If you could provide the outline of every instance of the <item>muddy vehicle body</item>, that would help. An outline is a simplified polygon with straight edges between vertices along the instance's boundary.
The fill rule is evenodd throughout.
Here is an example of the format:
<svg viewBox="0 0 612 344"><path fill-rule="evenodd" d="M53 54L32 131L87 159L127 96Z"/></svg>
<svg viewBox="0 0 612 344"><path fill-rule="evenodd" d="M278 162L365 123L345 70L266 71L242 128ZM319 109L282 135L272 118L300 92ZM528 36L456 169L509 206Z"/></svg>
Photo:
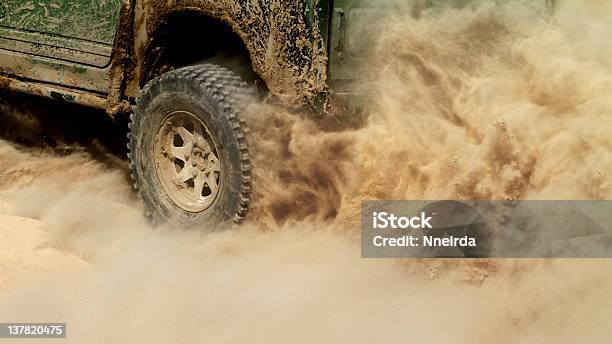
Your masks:
<svg viewBox="0 0 612 344"><path fill-rule="evenodd" d="M132 113L129 153L130 165L136 188L145 205L146 212L154 222L170 221L186 227L224 221L240 222L246 214L250 201L251 180L249 155L241 113L244 100L248 98L253 84L258 84L289 106L309 108L321 114L329 110L331 94L342 94L356 73L352 66L363 48L359 28L374 15L375 7L391 1L329 0L272 1L268 0L73 0L0 0L0 88L33 94L105 109L110 116ZM413 0L416 13L432 1ZM452 4L463 5L468 1L454 0Z"/></svg>
<svg viewBox="0 0 612 344"><path fill-rule="evenodd" d="M264 0L226 0L222 1L184 0L163 1L159 0L97 0L93 1L59 0L40 2L25 0L1 0L0 5L0 67L3 74L10 77L10 87L107 109L111 114L129 110L129 102L139 96L139 92L149 80L165 71L213 59L220 55L243 58L249 64L244 69L250 69L268 85L270 91L288 103L295 105L312 104L319 93L326 91L326 62L327 21L328 1L315 1L275 2Z"/></svg>

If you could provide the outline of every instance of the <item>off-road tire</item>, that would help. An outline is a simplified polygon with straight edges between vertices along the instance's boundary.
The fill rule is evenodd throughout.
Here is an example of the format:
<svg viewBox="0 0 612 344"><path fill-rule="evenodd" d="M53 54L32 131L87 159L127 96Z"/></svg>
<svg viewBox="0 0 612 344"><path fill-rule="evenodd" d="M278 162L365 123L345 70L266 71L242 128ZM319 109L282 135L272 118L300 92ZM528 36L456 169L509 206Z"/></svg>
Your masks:
<svg viewBox="0 0 612 344"><path fill-rule="evenodd" d="M138 197L143 201L146 215L155 224L166 223L180 227L211 229L226 228L226 224L239 223L245 218L250 202L251 180L251 164L245 136L245 123L241 116L247 101L253 97L252 92L242 80L232 72L220 66L209 64L203 64L170 71L150 81L142 90L131 115L129 127L128 157L131 174ZM212 204L205 210L198 212L187 211L179 206L168 195L156 170L154 158L154 149L156 134L168 114L174 111L188 111L193 114L210 130L210 134L216 142L219 155L218 160L222 172L220 178L218 192Z"/></svg>

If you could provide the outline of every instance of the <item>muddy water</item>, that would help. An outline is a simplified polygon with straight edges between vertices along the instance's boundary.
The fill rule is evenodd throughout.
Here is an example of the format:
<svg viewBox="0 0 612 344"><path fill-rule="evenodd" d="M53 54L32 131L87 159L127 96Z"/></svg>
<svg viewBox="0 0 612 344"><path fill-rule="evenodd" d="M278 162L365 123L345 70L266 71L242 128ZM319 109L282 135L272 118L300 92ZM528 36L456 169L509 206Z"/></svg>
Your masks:
<svg viewBox="0 0 612 344"><path fill-rule="evenodd" d="M61 155L47 149L15 147L14 141L0 144L0 234L12 254L0 256L0 320L68 321L69 343L250 342L357 342L541 342L554 337L569 342L601 342L612 335L608 322L612 314L610 262L594 260L563 260L401 261L360 259L357 239L359 202L365 198L410 199L434 198L533 199L611 199L612 160L612 47L607 40L612 30L612 6L603 1L565 2L551 19L542 8L513 3L494 8L486 3L474 10L450 10L434 14L424 13L418 21L401 13L386 22L384 34L375 47L376 79L362 86L371 91L360 126L343 119L324 124L267 104L254 105L249 116L255 161L255 201L249 222L238 230L208 234L147 227L120 163L99 152L73 148ZM14 228L20 228L26 239L17 240Z"/></svg>

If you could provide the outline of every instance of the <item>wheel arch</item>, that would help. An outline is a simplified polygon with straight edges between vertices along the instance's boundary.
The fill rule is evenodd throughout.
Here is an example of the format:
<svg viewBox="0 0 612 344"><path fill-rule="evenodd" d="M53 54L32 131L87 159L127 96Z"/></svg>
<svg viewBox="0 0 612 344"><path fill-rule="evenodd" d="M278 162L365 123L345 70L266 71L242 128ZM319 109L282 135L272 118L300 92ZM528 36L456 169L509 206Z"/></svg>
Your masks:
<svg viewBox="0 0 612 344"><path fill-rule="evenodd" d="M137 8L135 16L135 37L132 70L129 74L126 90L126 96L135 97L140 89L149 81L161 74L170 70L201 63L214 63L228 68L250 83L254 83L264 89L268 89L263 77L262 67L244 35L240 30L238 25L229 17L202 7L174 5L171 10L160 11L156 14L139 14Z"/></svg>
<svg viewBox="0 0 612 344"><path fill-rule="evenodd" d="M195 0L135 0L133 23L133 35L134 39L130 66L126 72L125 95L129 97L136 97L140 87L160 70L159 63L154 61L168 45L168 39L163 36L178 25L187 25L180 19L189 18L188 22L204 24L204 26L198 26L197 35L190 35L186 41L196 45L212 49L211 36L206 30L212 28L212 32L226 32L233 42L240 42L241 49L238 55L243 57L251 73L261 80L263 85L282 100L285 104L299 106L311 104L315 94L327 91L326 76L326 53L324 44L315 20L309 19L306 2L284 3L230 0L217 1ZM230 46L226 45L220 50L226 50Z"/></svg>

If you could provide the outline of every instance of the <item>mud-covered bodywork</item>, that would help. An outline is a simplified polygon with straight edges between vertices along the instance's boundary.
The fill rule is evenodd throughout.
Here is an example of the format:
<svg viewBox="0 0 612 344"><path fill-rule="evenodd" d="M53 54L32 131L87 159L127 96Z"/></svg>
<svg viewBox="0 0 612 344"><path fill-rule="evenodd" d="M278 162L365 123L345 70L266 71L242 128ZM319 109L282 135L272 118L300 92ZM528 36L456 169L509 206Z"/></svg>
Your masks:
<svg viewBox="0 0 612 344"><path fill-rule="evenodd" d="M123 0L50 0L44 1L22 0L0 0L0 69L1 87L16 91L43 95L62 100L78 102L98 107L106 107L105 99L111 84L110 78L111 61Z"/></svg>
<svg viewBox="0 0 612 344"><path fill-rule="evenodd" d="M269 89L287 104L299 106L313 103L317 95L326 91L326 58L325 35L320 32L321 15L327 16L327 1L307 0L301 1L279 0L143 0L137 3L134 10L134 48L131 63L133 69L128 71L129 82L126 89L128 95L135 96L139 88L146 80L147 59L152 58L155 50L151 49L156 33L163 26L170 15L178 12L195 11L220 20L230 26L242 39L250 55L253 69L266 83ZM194 33L193 44L206 44L206 32Z"/></svg>
<svg viewBox="0 0 612 344"><path fill-rule="evenodd" d="M43 2L30 0L4 0L0 4L0 72L10 78L16 78L23 82L42 83L45 88L61 87L64 93L71 89L96 93L99 97L107 99L106 108L112 114L128 109L128 99L137 97L139 90L151 76L151 63L164 47L164 43L155 39L168 22L168 18L189 12L216 19L230 28L242 40L250 58L253 70L266 84L270 91L289 105L297 106L313 104L318 95L326 92L326 33L321 32L321 27L326 28L328 0L305 0L301 1L281 0L52 0ZM203 29L194 33L190 45L207 46L207 32ZM78 73L67 73L77 69Z"/></svg>
<svg viewBox="0 0 612 344"><path fill-rule="evenodd" d="M18 53L53 59L62 60L79 64L103 67L109 63L120 15L119 11L122 0L96 0L92 1L76 0L49 0L45 1L19 0L2 0L0 4L0 48Z"/></svg>

